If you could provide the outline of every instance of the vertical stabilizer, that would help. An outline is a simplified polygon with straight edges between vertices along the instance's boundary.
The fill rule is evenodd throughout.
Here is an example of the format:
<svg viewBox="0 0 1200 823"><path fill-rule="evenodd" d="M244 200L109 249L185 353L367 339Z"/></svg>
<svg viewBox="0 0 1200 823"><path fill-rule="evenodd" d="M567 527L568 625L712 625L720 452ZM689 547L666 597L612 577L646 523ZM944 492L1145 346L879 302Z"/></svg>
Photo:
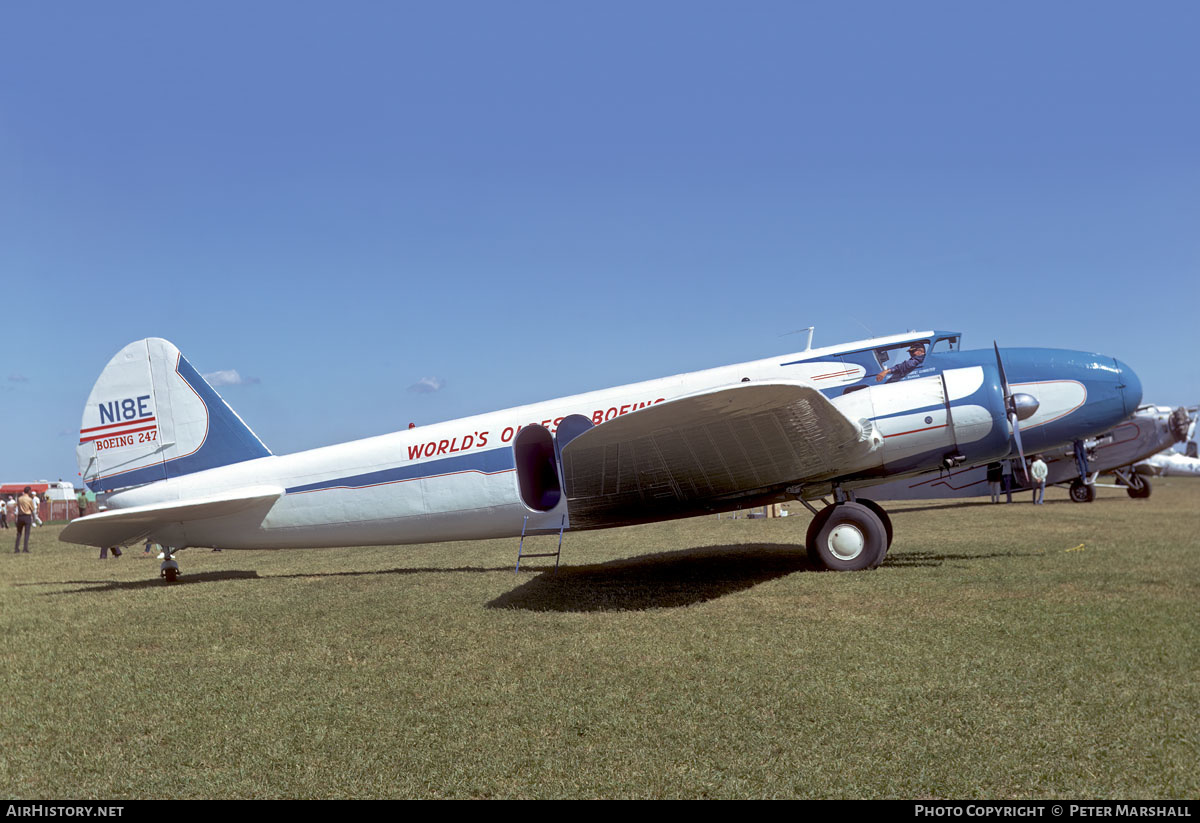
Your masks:
<svg viewBox="0 0 1200 823"><path fill-rule="evenodd" d="M93 387L83 414L77 458L84 483L94 491L107 491L134 486L270 455L270 451L170 342L155 337L129 344L112 358Z"/></svg>

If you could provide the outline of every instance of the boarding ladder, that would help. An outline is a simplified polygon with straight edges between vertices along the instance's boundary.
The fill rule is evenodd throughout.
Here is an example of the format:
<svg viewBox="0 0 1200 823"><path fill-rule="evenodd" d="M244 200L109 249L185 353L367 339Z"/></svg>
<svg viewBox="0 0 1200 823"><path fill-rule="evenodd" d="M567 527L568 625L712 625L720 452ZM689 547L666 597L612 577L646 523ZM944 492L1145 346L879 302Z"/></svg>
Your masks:
<svg viewBox="0 0 1200 823"><path fill-rule="evenodd" d="M527 554L523 553L523 545L526 538L526 530L529 517L527 514L523 520L521 536L518 548L518 555L515 572L519 574L521 561L526 558L547 557L555 556L555 571L558 570L561 551L563 534L565 527L565 514L561 520L556 551L552 552L536 553L531 553Z"/></svg>

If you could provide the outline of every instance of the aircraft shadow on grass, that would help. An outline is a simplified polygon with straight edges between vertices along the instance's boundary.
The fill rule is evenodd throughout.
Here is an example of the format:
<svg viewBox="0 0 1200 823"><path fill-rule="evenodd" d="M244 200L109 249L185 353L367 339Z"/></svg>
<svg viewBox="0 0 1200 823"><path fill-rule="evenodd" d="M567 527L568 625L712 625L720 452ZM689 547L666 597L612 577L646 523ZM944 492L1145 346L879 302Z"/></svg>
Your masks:
<svg viewBox="0 0 1200 823"><path fill-rule="evenodd" d="M650 555L586 566L560 568L556 574L552 569L488 603L488 607L539 611L582 612L636 610L688 606L747 589L755 585L799 572L825 571L807 558L801 546L790 544L755 544L707 547ZM1035 552L998 552L986 554L954 554L932 551L910 551L889 555L879 569L936 567L950 561L966 561L1033 556Z"/></svg>
<svg viewBox="0 0 1200 823"><path fill-rule="evenodd" d="M527 567L522 571L538 575L485 605L489 608L568 612L630 611L688 606L748 589L756 585L799 572L824 571L809 559L800 545L764 543L711 546L653 554L589 565L554 567ZM449 574L511 572L513 567L475 567L422 567L260 576L256 570L229 570L182 575L171 585L157 579L129 581L71 580L60 583L83 586L46 595L151 590L164 587L242 580L349 577L382 575ZM940 566L945 562L1033 556L1033 552L999 552L987 554L953 554L931 551L910 551L889 554L880 569L896 569ZM21 585L48 585L44 582Z"/></svg>
<svg viewBox="0 0 1200 823"><path fill-rule="evenodd" d="M712 546L648 555L598 564L560 568L557 572L549 570L487 604L488 608L509 608L536 611L582 612L636 610L685 606L710 600L798 572L814 571L819 568L811 563L801 546L790 544L751 544Z"/></svg>
<svg viewBox="0 0 1200 823"><path fill-rule="evenodd" d="M159 579L146 579L133 581L71 580L58 582L66 584L84 586L84 588L71 589L48 593L47 595L146 590L161 589L165 584ZM251 570L227 570L193 574L178 579L173 585L179 585L247 579L260 579L258 572ZM26 585L46 585L46 583L38 583Z"/></svg>
<svg viewBox="0 0 1200 823"><path fill-rule="evenodd" d="M517 608L538 611L614 611L683 606L708 600L799 571L817 571L800 546L789 544L755 544L705 547L618 560L601 564L559 567L525 567L522 573L537 573L537 577L487 604L490 608ZM56 592L60 594L153 590L163 587L248 579L326 578L385 575L489 573L513 571L513 567L421 567L260 576L255 570L236 570L182 575L171 585L157 579L128 581L75 580L62 582L85 587Z"/></svg>
<svg viewBox="0 0 1200 823"><path fill-rule="evenodd" d="M47 594L67 594L160 589L165 586L175 586L236 580L257 580L370 576L394 574L402 575L440 573L491 573L499 571L511 571L511 567L496 568L474 567L420 567L391 569L275 575L261 576L254 570L231 570L181 575L173 582L168 584L160 579L129 581L76 580L56 582L87 586L87 588L65 590ZM49 585L46 582L18 585Z"/></svg>

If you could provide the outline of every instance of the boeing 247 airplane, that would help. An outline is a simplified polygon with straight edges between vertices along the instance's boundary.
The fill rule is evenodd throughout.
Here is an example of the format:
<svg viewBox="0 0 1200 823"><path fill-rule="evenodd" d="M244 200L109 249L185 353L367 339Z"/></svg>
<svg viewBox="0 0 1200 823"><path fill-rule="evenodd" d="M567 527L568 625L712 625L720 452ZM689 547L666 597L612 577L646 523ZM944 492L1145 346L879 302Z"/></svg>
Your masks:
<svg viewBox="0 0 1200 823"><path fill-rule="evenodd" d="M161 574L170 582L180 573L173 553L188 546L239 549L383 545L506 537L621 526L798 499L815 513L806 545L812 560L830 570L862 570L882 563L892 539L891 521L881 507L856 491L895 477L999 459L1023 447L1039 450L1105 431L1132 413L1141 401L1141 383L1127 364L1102 354L1052 349L961 350L959 333L931 331L890 336L620 386L287 455L274 455L171 343L156 337L131 343L113 357L94 386L84 410L77 454L81 475L105 510L69 523L59 539L91 546L127 545L149 539L165 547ZM819 511L808 501L834 499Z"/></svg>

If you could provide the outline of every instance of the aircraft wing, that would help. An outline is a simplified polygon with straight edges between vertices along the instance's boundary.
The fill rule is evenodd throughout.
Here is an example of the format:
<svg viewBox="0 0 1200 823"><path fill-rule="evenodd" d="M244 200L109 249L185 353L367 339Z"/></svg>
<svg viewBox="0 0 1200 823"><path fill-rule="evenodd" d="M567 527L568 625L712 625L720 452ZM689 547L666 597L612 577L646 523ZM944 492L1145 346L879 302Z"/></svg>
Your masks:
<svg viewBox="0 0 1200 823"><path fill-rule="evenodd" d="M659 404L613 419L583 433L562 447L562 466L571 528L641 522L671 516L685 516L776 490L796 482L836 476L865 445L864 430L841 413L825 396L809 385L786 382L759 382L714 389Z"/></svg>
<svg viewBox="0 0 1200 823"><path fill-rule="evenodd" d="M283 487L257 486L206 497L105 511L74 520L60 533L59 540L93 546L111 546L128 545L146 537L158 528L168 525L235 514L261 503L279 498L284 492Z"/></svg>

